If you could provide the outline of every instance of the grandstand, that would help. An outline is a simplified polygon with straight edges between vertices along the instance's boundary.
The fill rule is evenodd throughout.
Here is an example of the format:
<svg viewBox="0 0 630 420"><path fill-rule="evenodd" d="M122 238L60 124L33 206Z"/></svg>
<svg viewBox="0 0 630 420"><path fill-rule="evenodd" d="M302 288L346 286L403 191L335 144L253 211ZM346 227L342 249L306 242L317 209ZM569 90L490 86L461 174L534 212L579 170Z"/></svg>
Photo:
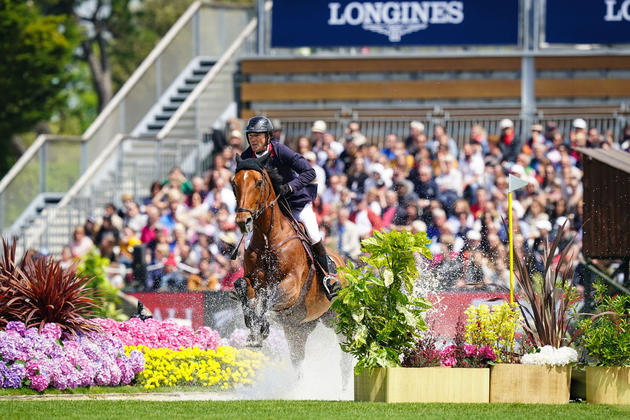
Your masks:
<svg viewBox="0 0 630 420"><path fill-rule="evenodd" d="M273 45L269 31L261 31L259 23L271 22L272 4L267 1L264 13L247 6L194 2L146 58L81 138L39 137L0 183L0 228L4 237L18 236L18 254L33 249L59 256L75 230L89 218L102 219L107 202L124 209L123 194L129 194L137 201L148 196L151 182L165 180L173 168L179 166L187 178L206 175L205 195L217 181L212 179L217 170L214 158L225 146L214 142L223 135L229 137L235 120L262 114L280 122L284 140L296 148L299 136L310 136L314 120L325 121L326 131L342 144L349 124L356 121L367 144L384 151L390 133L403 140L410 134L410 121L421 122L429 142L436 126L442 126L461 151L470 140L473 126L481 126L490 138L501 133L508 118L522 147L532 134L530 128L537 124L562 134L573 166L579 171L579 157L570 149L578 130L584 130L576 119L586 121L585 140L591 144L589 129L606 147L620 148L627 138L630 92L630 50L610 46L582 48L571 45L550 45L543 42L542 11L523 1L518 12L533 26L525 23L519 41L513 46L467 46L375 47L369 50L355 47L290 48ZM566 206L564 213L554 213L558 202L546 202L550 224L577 211L579 199L572 195L581 187L571 186L560 165L556 177ZM233 228L220 226L218 212L211 233L218 245L231 245ZM552 181L527 163L510 161L503 169L518 165L534 179L541 190ZM416 217L433 230L440 215L433 206ZM317 163L327 172L329 185L334 176L348 175L349 166L337 173L325 157ZM542 224L522 213L523 229L539 235ZM452 232L453 240L465 240L467 231L481 231L474 223L481 219L469 211L473 220L465 232ZM196 244L198 227L187 226L186 237L192 249ZM321 222L334 225L337 214L320 212ZM230 277L238 268L223 260L223 274ZM465 197L474 207L478 197L459 192L453 201ZM374 201L385 214L386 191ZM524 213L535 199L533 193L523 198ZM390 174L386 184L393 192L398 180ZM502 209L499 196L494 197L497 221ZM492 267L502 278L504 267L492 260ZM449 219L458 215L453 208L445 208ZM433 164L436 179L443 168ZM198 259L190 272L200 272ZM502 250L494 249L495 257L500 260ZM435 248L447 261L446 251ZM529 240L523 231L522 246ZM234 148L224 154L232 159ZM531 149L530 161L538 158ZM437 162L437 148L431 158ZM549 148L553 139L545 139Z"/></svg>

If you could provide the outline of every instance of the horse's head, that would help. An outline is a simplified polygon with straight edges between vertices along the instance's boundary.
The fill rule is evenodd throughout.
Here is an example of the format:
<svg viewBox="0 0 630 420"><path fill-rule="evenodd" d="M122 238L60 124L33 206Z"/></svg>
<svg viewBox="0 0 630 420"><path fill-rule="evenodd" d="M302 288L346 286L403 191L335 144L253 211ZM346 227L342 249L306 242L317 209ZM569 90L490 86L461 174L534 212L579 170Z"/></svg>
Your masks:
<svg viewBox="0 0 630 420"><path fill-rule="evenodd" d="M260 158L242 159L236 154L237 167L234 176L232 180L232 184L236 198L238 207L236 211L236 222L243 234L248 234L252 232L256 220L276 197L274 189L270 178L264 167L264 163L268 159L268 155Z"/></svg>

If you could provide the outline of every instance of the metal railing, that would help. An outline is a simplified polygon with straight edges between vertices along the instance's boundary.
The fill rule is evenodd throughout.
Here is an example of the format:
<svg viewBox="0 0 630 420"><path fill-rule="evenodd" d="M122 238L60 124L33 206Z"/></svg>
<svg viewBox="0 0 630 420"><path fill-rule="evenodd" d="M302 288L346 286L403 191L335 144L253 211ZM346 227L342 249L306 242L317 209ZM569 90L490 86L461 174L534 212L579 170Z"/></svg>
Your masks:
<svg viewBox="0 0 630 420"><path fill-rule="evenodd" d="M205 147L198 139L159 139L152 137L135 137L118 135L103 154L70 190L56 207L46 208L33 223L14 233L19 238L17 251L20 256L27 249L46 250L52 254L58 255L64 246L70 242L72 233L75 227L84 224L88 216L98 217L102 216L105 204L112 202L120 205L122 193L131 193L139 204L150 195L150 186L153 181L163 181L171 169L184 161L193 162L194 173L200 174L207 169L206 164L208 155L212 152L212 147ZM148 158L139 160L136 154L128 152L141 147ZM95 177L93 174L104 171L106 176Z"/></svg>
<svg viewBox="0 0 630 420"><path fill-rule="evenodd" d="M78 137L71 137L44 135L40 135L29 149L25 152L2 180L0 184L0 232L4 231L14 224L22 214L24 210L35 201L38 196L47 192L60 193L65 193L76 180L83 169L85 148L85 142Z"/></svg>
<svg viewBox="0 0 630 420"><path fill-rule="evenodd" d="M100 159L103 150L107 149L120 133L130 133L190 61L197 56L220 57L241 33L253 14L251 6L205 3L196 0L184 13L129 78L82 136L82 141L67 149L67 157L76 155L76 160L66 168L55 172L64 175L58 180L64 180L65 186L52 184L37 174L55 167L55 161L42 166L53 152L52 142L59 143L50 136L40 136L0 182L0 232L4 233L34 201L40 192L51 191L50 186L57 187L55 192L65 193L79 178L88 165ZM77 171L70 171L70 166L77 167ZM165 131L160 138L169 137Z"/></svg>
<svg viewBox="0 0 630 420"><path fill-rule="evenodd" d="M522 119L517 115L511 116L489 117L451 117L446 113L415 118L364 118L355 113L352 118L323 118L327 125L327 130L337 138L344 138L345 130L350 121L355 121L359 123L361 133L365 135L369 144L375 144L380 148L384 147L387 135L394 133L403 140L409 135L409 125L412 120L421 121L425 126L425 132L430 139L434 127L439 124L445 127L447 133L454 139L460 147L469 140L472 127L476 125L481 125L488 134L500 134L500 121L504 118L510 118L513 122L516 135L521 139L525 139L531 136L530 128L526 120ZM626 115L620 114L606 116L584 117L589 128L597 128L600 133L611 130L615 139L620 139L624 127L629 121ZM283 130L287 144L294 146L300 136L311 136L311 129L313 122L316 118L305 119L297 118L280 118ZM548 122L553 122L557 125L560 132L566 137L572 129L571 125L574 119L583 116L577 115L554 116L551 118L537 117L532 122L544 125Z"/></svg>

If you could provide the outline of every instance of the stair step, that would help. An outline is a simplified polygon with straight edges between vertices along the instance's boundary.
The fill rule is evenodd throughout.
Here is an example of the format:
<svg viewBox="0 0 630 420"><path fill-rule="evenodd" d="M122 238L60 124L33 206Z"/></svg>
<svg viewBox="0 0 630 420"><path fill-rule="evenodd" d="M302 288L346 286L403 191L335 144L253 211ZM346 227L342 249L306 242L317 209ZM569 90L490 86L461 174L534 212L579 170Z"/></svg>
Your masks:
<svg viewBox="0 0 630 420"><path fill-rule="evenodd" d="M178 109L180 104L169 104L162 107L163 111L168 112L174 112Z"/></svg>
<svg viewBox="0 0 630 420"><path fill-rule="evenodd" d="M171 118L172 114L171 115L161 114L157 114L155 118L156 121L167 121Z"/></svg>
<svg viewBox="0 0 630 420"><path fill-rule="evenodd" d="M187 85L195 85L199 83L203 78L202 74L198 76L193 76L185 78L185 80L184 80Z"/></svg>
<svg viewBox="0 0 630 420"><path fill-rule="evenodd" d="M147 127L150 130L159 130L163 128L165 124L154 123L152 124L148 124Z"/></svg>
<svg viewBox="0 0 630 420"><path fill-rule="evenodd" d="M182 94L186 93L188 94L192 92L194 88L193 87L183 86L185 87L181 87L177 88L177 92Z"/></svg>
<svg viewBox="0 0 630 420"><path fill-rule="evenodd" d="M184 101L187 97L187 95L175 95L177 96L172 96L170 99L171 103L175 102L179 102L180 103Z"/></svg>

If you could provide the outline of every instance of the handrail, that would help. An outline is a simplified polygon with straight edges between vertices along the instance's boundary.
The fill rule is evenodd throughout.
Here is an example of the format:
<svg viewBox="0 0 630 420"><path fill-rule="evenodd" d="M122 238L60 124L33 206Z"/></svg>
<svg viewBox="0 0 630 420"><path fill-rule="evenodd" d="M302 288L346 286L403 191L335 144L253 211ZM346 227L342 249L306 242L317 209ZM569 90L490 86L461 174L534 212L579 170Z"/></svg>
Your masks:
<svg viewBox="0 0 630 420"><path fill-rule="evenodd" d="M82 141L81 137L73 136L61 136L46 134L41 134L36 138L35 142L31 144L24 154L21 155L17 162L13 165L9 171L0 181L0 193L4 192L4 191L13 180L30 161L44 144L45 142L58 140L65 141Z"/></svg>
<svg viewBox="0 0 630 420"><path fill-rule="evenodd" d="M148 69L164 51L181 30L193 17L202 5L202 1L194 1L158 43L131 76L119 90L89 127L81 138L88 140L102 126L105 121L113 112Z"/></svg>
<svg viewBox="0 0 630 420"><path fill-rule="evenodd" d="M66 206L72 198L74 198L78 193L96 173L116 149L125 136L119 133L114 138L103 150L95 160L79 178L65 195L61 201L57 204L56 208L60 208Z"/></svg>
<svg viewBox="0 0 630 420"><path fill-rule="evenodd" d="M201 95L206 88L214 79L241 46L247 37L254 31L257 26L257 19L255 16L247 25L241 33L233 42L211 69L197 85L186 99L156 136L158 139L162 139L169 135L172 130L182 117L190 108ZM272 1L267 1L265 5L265 12L269 11L272 6Z"/></svg>

